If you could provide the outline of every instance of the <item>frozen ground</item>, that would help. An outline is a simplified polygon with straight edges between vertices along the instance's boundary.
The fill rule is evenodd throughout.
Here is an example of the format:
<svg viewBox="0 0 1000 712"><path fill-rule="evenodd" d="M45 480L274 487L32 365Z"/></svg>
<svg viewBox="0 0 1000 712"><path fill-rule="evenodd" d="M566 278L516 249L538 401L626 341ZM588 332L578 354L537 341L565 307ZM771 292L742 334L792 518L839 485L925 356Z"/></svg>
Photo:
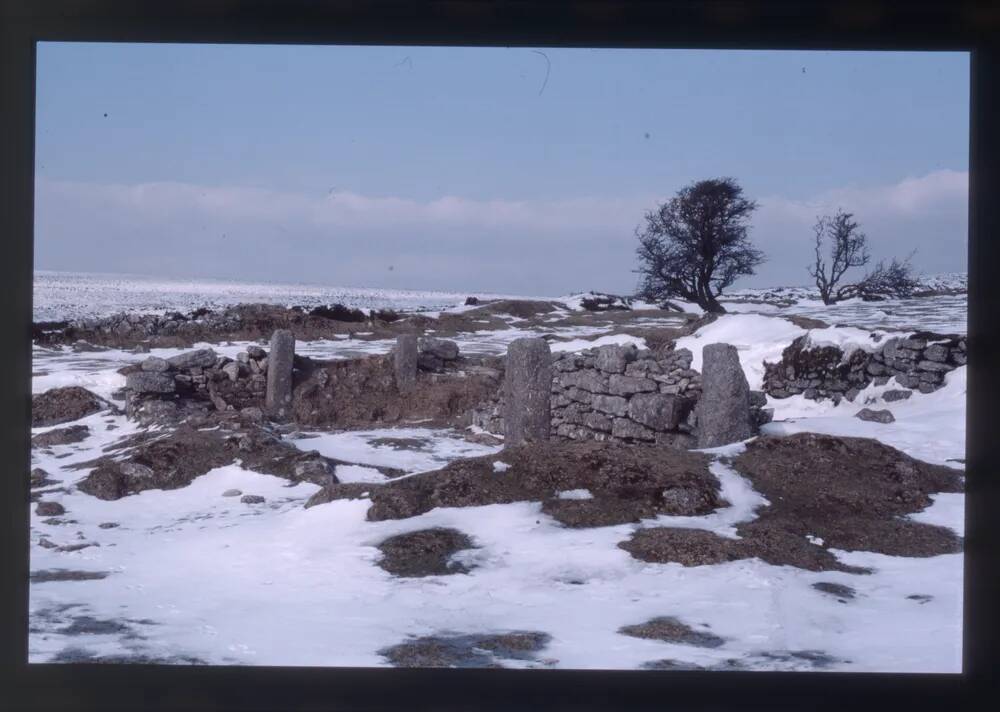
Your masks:
<svg viewBox="0 0 1000 712"><path fill-rule="evenodd" d="M871 576L812 572L750 560L690 568L640 562L616 546L639 527L670 525L703 528L728 536L765 501L745 479L718 460L713 466L730 506L701 517L659 517L636 524L586 529L564 528L531 503L438 509L407 520L368 522L366 500L340 500L305 510L302 505L318 487L251 472L237 464L219 468L176 491L151 490L108 503L70 489L43 497L66 506L65 524L48 523L31 511L31 570L37 574L30 588L30 659L34 662L110 659L178 663L317 666L386 666L377 651L415 636L528 630L548 632L552 639L535 660L504 661L504 665L565 668L634 668L664 658L705 666L736 658L752 669L814 669L818 659L831 671L958 672L962 665L962 555L918 559L835 551L843 562L876 569ZM868 388L854 404L817 403L797 397L767 403L775 409L774 434L807 431L876 438L923 460L960 468L964 458L965 367L948 374L944 389L886 405L878 397L889 386ZM305 433L296 445L359 464L337 468L343 482L379 482L385 478L369 465L386 465L412 473L434 469L458 457L496 454L492 476L504 477L503 454L498 448L470 443L454 431L410 427L366 431ZM373 563L381 556L376 545L390 535L440 526L468 533L478 548L457 555L477 567L467 574L408 579L394 577ZM764 314L732 314L681 340L699 358L701 344L722 340L735 343L752 386L759 386L764 358L773 358L805 329ZM75 383L107 397L124 382L115 369L146 356L122 351L81 353L35 349L34 392ZM34 463L67 488L88 473L65 468L101 454L101 448L136 430L124 417L97 414L81 420L93 433L84 442L31 453ZM719 648L705 648L620 636L619 627L666 615L725 639ZM913 519L963 530L963 495L945 494ZM303 344L305 353L326 357L387 350L389 342L332 340ZM458 339L464 352L499 353L520 330L516 322L506 331L465 334ZM869 344L868 330L851 328L816 330L809 337L819 342ZM893 411L897 421L889 426L852 417L866 398ZM561 348L586 348L599 333L566 330ZM845 601L811 587L819 582L849 585L856 595ZM267 499L251 506L221 494L232 487ZM36 545L43 537L57 546L95 544L72 552ZM246 345L233 344L213 347L232 356ZM719 456L740 450L738 445L711 451ZM563 497L586 498L587 491L568 491Z"/></svg>

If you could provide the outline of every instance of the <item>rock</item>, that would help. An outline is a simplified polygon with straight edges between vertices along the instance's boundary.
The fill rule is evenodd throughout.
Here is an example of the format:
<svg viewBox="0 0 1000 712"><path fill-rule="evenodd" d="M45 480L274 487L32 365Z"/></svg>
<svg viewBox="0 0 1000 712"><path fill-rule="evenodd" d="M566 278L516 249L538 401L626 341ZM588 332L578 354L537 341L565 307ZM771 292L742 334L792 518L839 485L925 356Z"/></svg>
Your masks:
<svg viewBox="0 0 1000 712"><path fill-rule="evenodd" d="M888 409L876 410L865 408L856 413L855 417L865 421L876 422L886 424L893 423L895 419L892 413Z"/></svg>
<svg viewBox="0 0 1000 712"><path fill-rule="evenodd" d="M259 495L243 495L240 500L241 503L248 504L258 504L263 503L266 501L264 497ZM273 348L272 351L273 354Z"/></svg>
<svg viewBox="0 0 1000 712"><path fill-rule="evenodd" d="M83 425L75 425L64 428L60 428L52 430L36 435L31 438L31 447L46 448L58 445L70 444L79 442L85 439L90 433L89 427Z"/></svg>
<svg viewBox="0 0 1000 712"><path fill-rule="evenodd" d="M45 501L37 503L35 512L37 516L44 517L60 516L66 513L65 507L57 502Z"/></svg>
<svg viewBox="0 0 1000 712"><path fill-rule="evenodd" d="M939 362L943 362L947 361L949 355L949 351L947 347L941 344L932 344L927 346L923 353L924 358L931 361Z"/></svg>
<svg viewBox="0 0 1000 712"><path fill-rule="evenodd" d="M292 375L295 346L295 340L291 331L280 329L274 332L271 339L268 363L265 408L270 415L282 420L290 414L292 403Z"/></svg>
<svg viewBox="0 0 1000 712"><path fill-rule="evenodd" d="M149 372L165 372L171 370L171 364L166 360L162 358L154 356L150 356L140 363L140 367L142 371Z"/></svg>
<svg viewBox="0 0 1000 712"><path fill-rule="evenodd" d="M674 430L685 416L690 404L688 400L678 395L662 394L636 394L629 401L627 407L627 414L630 419L650 429L660 431Z"/></svg>
<svg viewBox="0 0 1000 712"><path fill-rule="evenodd" d="M240 496L243 494L241 490L237 489L226 489L222 494L223 497L235 497Z"/></svg>
<svg viewBox="0 0 1000 712"><path fill-rule="evenodd" d="M594 409L609 414L619 416L624 416L627 412L628 404L628 400L620 396L602 395L596 395L591 399L591 404Z"/></svg>
<svg viewBox="0 0 1000 712"><path fill-rule="evenodd" d="M70 386L51 389L39 394L32 396L31 427L39 427L55 425L76 420L100 411L111 405L95 394L79 386Z"/></svg>
<svg viewBox="0 0 1000 712"><path fill-rule="evenodd" d="M176 382L173 376L168 373L162 372L139 371L128 375L126 379L126 388L137 394L169 394L176 392Z"/></svg>
<svg viewBox="0 0 1000 712"><path fill-rule="evenodd" d="M945 363L941 363L934 361L924 360L919 362L915 365L918 370L942 373L953 370L953 367Z"/></svg>
<svg viewBox="0 0 1000 712"><path fill-rule="evenodd" d="M562 387L567 388L577 388L592 393L604 393L607 387L605 380L594 371L589 369L566 373L559 374L559 382Z"/></svg>
<svg viewBox="0 0 1000 712"><path fill-rule="evenodd" d="M655 392L657 389L657 383L650 379L617 374L610 375L609 384L609 390L611 394L616 395L625 396L637 393Z"/></svg>
<svg viewBox="0 0 1000 712"><path fill-rule="evenodd" d="M550 431L550 405L553 375L550 346L543 338L519 338L509 344L503 390L504 402L505 447L549 439Z"/></svg>
<svg viewBox="0 0 1000 712"><path fill-rule="evenodd" d="M698 443L700 448L715 447L744 440L753 435L750 416L750 390L741 366L736 348L729 344L707 344L703 349L702 395L697 405Z"/></svg>
<svg viewBox="0 0 1000 712"><path fill-rule="evenodd" d="M237 361L233 361L224 365L221 370L228 376L230 380L234 382L238 380L240 368L240 363Z"/></svg>
<svg viewBox="0 0 1000 712"><path fill-rule="evenodd" d="M97 525L102 529L107 529L116 528L120 526L118 522L104 522Z"/></svg>
<svg viewBox="0 0 1000 712"><path fill-rule="evenodd" d="M625 345L610 345L602 346L597 349L596 366L598 370L611 374L620 374L624 373L627 364L637 359L637 347L633 344L627 344Z"/></svg>
<svg viewBox="0 0 1000 712"><path fill-rule="evenodd" d="M615 418L612 425L612 429L611 433L613 437L628 440L634 440L655 441L656 433L648 428L626 418Z"/></svg>
<svg viewBox="0 0 1000 712"><path fill-rule="evenodd" d="M897 350L901 349L911 351L922 351L927 345L926 340L915 338L909 337L911 338L906 338L900 339L896 345Z"/></svg>
<svg viewBox="0 0 1000 712"><path fill-rule="evenodd" d="M473 306L479 304L479 299L474 296L470 296L466 298L464 304L467 306Z"/></svg>
<svg viewBox="0 0 1000 712"><path fill-rule="evenodd" d="M397 337L394 354L394 372L397 388L402 392L407 392L416 384L419 351L417 337L413 334L403 334Z"/></svg>
<svg viewBox="0 0 1000 712"><path fill-rule="evenodd" d="M186 370L195 367L200 367L205 368L213 366L216 362L218 356L213 349L208 348L190 351L167 358L167 363L172 367L179 370Z"/></svg>
<svg viewBox="0 0 1000 712"><path fill-rule="evenodd" d="M449 361L458 358L459 352L459 346L453 341L432 337L421 337L418 341L418 351L422 354L430 354L444 361Z"/></svg>
<svg viewBox="0 0 1000 712"><path fill-rule="evenodd" d="M891 389L883 392L882 399L887 402L893 402L908 399L912 394L912 390L896 389Z"/></svg>
<svg viewBox="0 0 1000 712"><path fill-rule="evenodd" d="M751 407L763 408L767 404L767 395L764 391L752 390L749 393L749 402Z"/></svg>

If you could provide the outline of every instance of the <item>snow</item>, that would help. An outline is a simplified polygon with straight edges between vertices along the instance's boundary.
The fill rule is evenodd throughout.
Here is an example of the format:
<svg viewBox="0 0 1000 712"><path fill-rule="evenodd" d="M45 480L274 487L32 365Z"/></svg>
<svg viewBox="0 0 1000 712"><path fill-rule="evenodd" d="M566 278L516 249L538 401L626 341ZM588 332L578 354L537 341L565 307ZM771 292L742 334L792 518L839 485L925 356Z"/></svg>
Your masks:
<svg viewBox="0 0 1000 712"><path fill-rule="evenodd" d="M593 499L593 494L587 489L574 489L572 490L565 490L557 492L557 498L567 500L586 500Z"/></svg>
<svg viewBox="0 0 1000 712"><path fill-rule="evenodd" d="M916 392L906 400L886 402L879 396L887 390L902 388L893 378L884 386L870 386L860 392L853 403L844 400L835 406L830 402L809 401L800 395L782 399L768 398L768 407L774 407L774 421L764 426L763 431L772 434L790 434L798 432L814 432L842 436L875 438L914 457L927 462L955 467L953 460L965 458L966 409L966 366L945 374L945 386L927 395ZM893 413L896 422L888 425L860 420L853 416L864 407L886 409Z"/></svg>
<svg viewBox="0 0 1000 712"><path fill-rule="evenodd" d="M593 339L576 339L568 341L556 342L550 343L550 348L552 352L575 352L608 345L622 345L633 344L642 349L647 348L647 343L643 338L625 334L616 334L603 336Z"/></svg>
<svg viewBox="0 0 1000 712"><path fill-rule="evenodd" d="M663 526L699 528L728 537L770 503L726 462L744 449L743 442L706 450L727 505L698 518L662 515L633 524L594 528L566 528L528 502L461 508L437 508L412 519L369 522L367 497L302 508L318 487L253 472L238 464L217 468L177 491L152 490L107 503L71 488L89 471L68 469L140 429L124 417L103 411L80 420L92 433L84 442L32 451L32 467L42 467L71 491L43 496L63 504L74 525L48 525L31 510L31 542L44 536L57 545L91 541L101 545L67 553L32 545L31 568L109 572L105 579L31 584L30 661L43 663L70 646L101 654L190 655L214 664L306 666L383 666L377 651L414 635L539 629L553 638L541 655L550 663L523 661L519 666L594 669L633 668L661 658L706 665L767 651L818 650L845 661L828 669L856 672L957 672L961 671L963 556L904 558L861 552L832 552L843 562L875 569L873 575L811 572L752 559L692 568L639 562L618 546L640 527ZM775 419L763 431L775 434L810 432L875 438L922 460L960 469L965 455L966 369L948 372L943 389L886 404L881 395L898 383L867 387L852 403L768 398ZM374 467L398 468L404 477L441 468L457 458L487 456L498 476L509 469L500 448L468 441L465 432L412 425L344 432L306 431L288 440L298 447L354 464L336 466L339 481L380 483L388 478ZM201 298L244 301L249 288L199 283L58 277L36 292L36 314L70 314L110 308L201 306ZM807 331L776 315L775 306L743 304L677 343L694 354L692 367L700 370L703 344L733 342L752 388L761 388L764 360L776 361L785 347ZM379 542L390 536L431 527L451 527L466 533L478 547L455 555L473 568L469 574L408 579L393 577L377 566ZM119 350L86 353L35 348L32 391L79 384L107 398L125 382L114 370L148 356ZM809 303L808 290L783 290L830 324L851 313L853 326L810 330L810 344L875 349L869 329L889 330L901 307L890 303L839 305L833 310ZM462 353L501 353L519 336L554 334L553 351L574 351L611 343L646 343L638 337L606 334L603 327L534 330L519 327L457 335ZM275 299L303 304L302 297L396 309L404 303L443 310L463 310L465 296L355 289L356 303L334 298L328 288L277 289L266 284ZM617 628L666 614L727 639L720 649L699 648L621 636ZM69 613L113 620L148 620L137 639L119 634L68 636L40 613L60 605L76 605ZM299 344L302 353L328 359L387 352L393 342L332 339ZM943 493L910 519L964 532L964 494ZM964 324L964 297L920 299L906 314L937 310L928 324ZM847 605L812 588L817 581L851 585L858 594ZM890 409L897 421L889 425L861 421L853 415L865 406ZM221 493L230 488L265 497L264 504L248 505ZM808 664L757 659L755 669L805 669ZM559 492L562 499L587 499L593 493L580 489ZM232 357L249 343L211 345ZM152 354L167 357L183 349L154 349Z"/></svg>
<svg viewBox="0 0 1000 712"><path fill-rule="evenodd" d="M780 361L783 349L807 331L785 319L756 314L727 314L704 326L691 335L677 339L676 348L689 348L693 355L691 368L700 371L702 366L702 350L705 345L713 343L728 343L735 346L751 389L761 389L764 372L763 361Z"/></svg>

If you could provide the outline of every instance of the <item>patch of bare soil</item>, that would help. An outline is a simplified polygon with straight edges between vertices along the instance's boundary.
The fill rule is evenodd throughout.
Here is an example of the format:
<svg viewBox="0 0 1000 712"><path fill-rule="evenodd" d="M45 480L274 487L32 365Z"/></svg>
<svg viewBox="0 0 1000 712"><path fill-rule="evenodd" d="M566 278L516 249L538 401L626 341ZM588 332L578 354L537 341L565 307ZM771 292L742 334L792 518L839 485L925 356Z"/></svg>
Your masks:
<svg viewBox="0 0 1000 712"><path fill-rule="evenodd" d="M699 631L673 617L657 617L643 623L624 626L617 631L623 635L647 639L660 640L665 642L711 648L721 647L726 639L705 631Z"/></svg>
<svg viewBox="0 0 1000 712"><path fill-rule="evenodd" d="M32 397L32 427L40 427L60 424L76 420L108 408L114 409L113 405L91 392L79 386L69 386L50 389Z"/></svg>
<svg viewBox="0 0 1000 712"><path fill-rule="evenodd" d="M32 447L41 448L49 448L57 445L72 444L80 442L86 438L91 433L87 425L74 425L63 428L58 428L36 435L31 438L31 443Z"/></svg>
<svg viewBox="0 0 1000 712"><path fill-rule="evenodd" d="M412 517L438 507L459 507L523 501L541 501L546 512L568 526L588 527L627 523L660 514L703 515L722 505L717 478L708 471L709 458L702 454L653 445L629 445L588 441L529 443L506 449L500 454L454 461L441 469L390 482L364 486L372 501L366 518L373 521ZM359 487L334 484L316 501L358 497ZM589 489L594 500L559 500L560 490ZM493 467L498 460L509 467L500 473Z"/></svg>
<svg viewBox="0 0 1000 712"><path fill-rule="evenodd" d="M322 485L336 482L335 467L340 464L356 464L324 457L317 452L300 450L266 428L250 424L240 430L200 429L187 422L168 432L146 432L124 439L111 448L108 455L71 466L77 469L94 468L78 485L79 490L104 500L114 500L149 489L174 489L188 485L195 478L211 470L240 460L246 468L264 474L270 474L296 482L304 481Z"/></svg>
<svg viewBox="0 0 1000 712"><path fill-rule="evenodd" d="M416 638L379 651L394 667L496 668L503 668L502 660L534 660L539 652L547 645L551 638L547 633L534 631L513 631L495 634L479 634L427 636Z"/></svg>
<svg viewBox="0 0 1000 712"><path fill-rule="evenodd" d="M303 367L296 377L292 409L295 422L304 426L330 426L340 428L362 428L419 420L430 426L465 425L472 409L493 397L501 385L500 377L492 373L444 374L419 372L415 386L402 392L397 388L391 357L382 355L350 360L303 362Z"/></svg>
<svg viewBox="0 0 1000 712"><path fill-rule="evenodd" d="M905 557L925 557L962 551L962 540L951 529L920 523L903 518L930 505L935 492L961 492L961 475L950 468L921 462L873 439L845 438L805 433L785 437L765 436L753 442L732 463L772 504L758 510L758 519L737 525L738 539L727 539L706 531L661 527L640 530L620 546L640 560L696 566L754 557L775 565L789 565L813 571L834 570L863 574L867 570L840 563L829 550L867 551Z"/></svg>
<svg viewBox="0 0 1000 712"><path fill-rule="evenodd" d="M389 537L377 546L384 556L378 563L380 567L392 574L402 577L417 577L466 573L471 569L459 562L451 561L452 555L460 551L475 548L474 544L468 536L457 530L446 528L432 528Z"/></svg>

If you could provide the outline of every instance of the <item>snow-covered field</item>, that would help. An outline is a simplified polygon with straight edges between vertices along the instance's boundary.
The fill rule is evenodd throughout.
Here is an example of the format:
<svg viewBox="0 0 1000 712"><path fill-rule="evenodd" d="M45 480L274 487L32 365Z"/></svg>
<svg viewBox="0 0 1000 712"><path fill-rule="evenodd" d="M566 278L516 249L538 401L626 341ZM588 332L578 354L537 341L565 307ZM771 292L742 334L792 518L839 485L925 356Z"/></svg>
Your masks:
<svg viewBox="0 0 1000 712"><path fill-rule="evenodd" d="M64 504L70 524L50 525L32 511L31 570L90 572L94 579L31 583L29 655L32 662L84 660L108 656L222 664L309 666L386 666L378 650L424 634L546 631L552 639L536 661L521 661L527 667L631 669L664 658L705 666L740 657L750 669L813 669L808 657L768 657L765 652L818 651L835 660L825 671L959 672L962 664L962 554L908 559L861 552L833 552L845 563L874 568L874 574L816 573L753 559L690 568L638 561L616 545L638 528L665 525L701 528L734 537L733 524L750 519L765 501L741 476L718 460L712 467L731 506L701 517L660 517L635 524L585 529L565 528L531 503L436 509L412 519L367 522L367 500L340 500L305 510L302 505L318 488L256 473L236 464L215 469L181 490L145 492L108 503L74 490L44 497ZM885 404L878 395L895 384L866 389L852 405L810 402L799 396L767 403L776 413L768 433L807 431L876 438L922 460L954 467L965 457L965 367L948 373L944 389ZM296 445L359 464L337 468L342 482L379 482L385 477L370 466L390 466L411 473L432 470L460 457L496 454L495 476L504 477L502 450L469 442L459 432L411 427L363 431L310 433ZM161 283L87 282L72 296L74 282L57 278L36 290L36 318L54 319L126 309L195 308L212 291L202 282L160 292ZM477 565L466 575L396 578L374 564L381 554L375 546L389 536L436 526L467 532L479 548L458 555ZM725 315L677 344L691 348L699 369L702 344L723 340L736 345L751 387L760 387L764 359L773 359L805 329L765 312ZM108 398L125 380L115 369L147 355L115 350L92 353L35 349L33 391L78 384ZM32 462L68 487L88 473L66 466L100 456L102 448L137 429L123 417L101 413L80 420L93 432L84 442L32 453ZM622 636L619 627L669 615L726 640L716 649ZM350 302L342 293L316 292L316 302L340 301L367 307L418 305L433 310L462 304L466 295L403 295L372 291L372 303ZM812 331L816 343L869 345L871 321L816 312L817 318L853 326ZM325 358L387 351L391 341L337 340L301 344L301 353ZM913 519L963 531L963 495L943 494ZM467 333L456 339L465 353L502 353L511 339L527 334L515 321L507 331ZM220 285L214 304L256 301L266 293L279 303L304 303L307 290L279 292L270 284L254 295ZM867 398L892 411L897 421L888 426L852 417ZM560 331L561 349L586 349L601 332L577 327ZM858 593L846 604L811 587L819 581L850 585ZM937 324L964 327L964 296L961 305L941 306ZM266 497L265 504L248 505L221 493L231 488ZM70 553L37 546L43 536L55 544L97 543ZM236 343L212 346L230 357L247 346ZM709 451L721 458L744 447L736 445ZM613 335L603 341L636 340Z"/></svg>
<svg viewBox="0 0 1000 712"><path fill-rule="evenodd" d="M174 310L186 312L203 307L215 309L245 303L266 303L287 306L297 305L307 307L340 303L350 307L365 309L391 308L412 311L426 311L445 308L464 303L467 296L476 296L481 299L506 298L510 295L330 287L300 284L262 283L216 280L180 280L137 275L99 274L46 271L35 271L33 312L35 321L52 321L105 316L122 311L156 314Z"/></svg>

